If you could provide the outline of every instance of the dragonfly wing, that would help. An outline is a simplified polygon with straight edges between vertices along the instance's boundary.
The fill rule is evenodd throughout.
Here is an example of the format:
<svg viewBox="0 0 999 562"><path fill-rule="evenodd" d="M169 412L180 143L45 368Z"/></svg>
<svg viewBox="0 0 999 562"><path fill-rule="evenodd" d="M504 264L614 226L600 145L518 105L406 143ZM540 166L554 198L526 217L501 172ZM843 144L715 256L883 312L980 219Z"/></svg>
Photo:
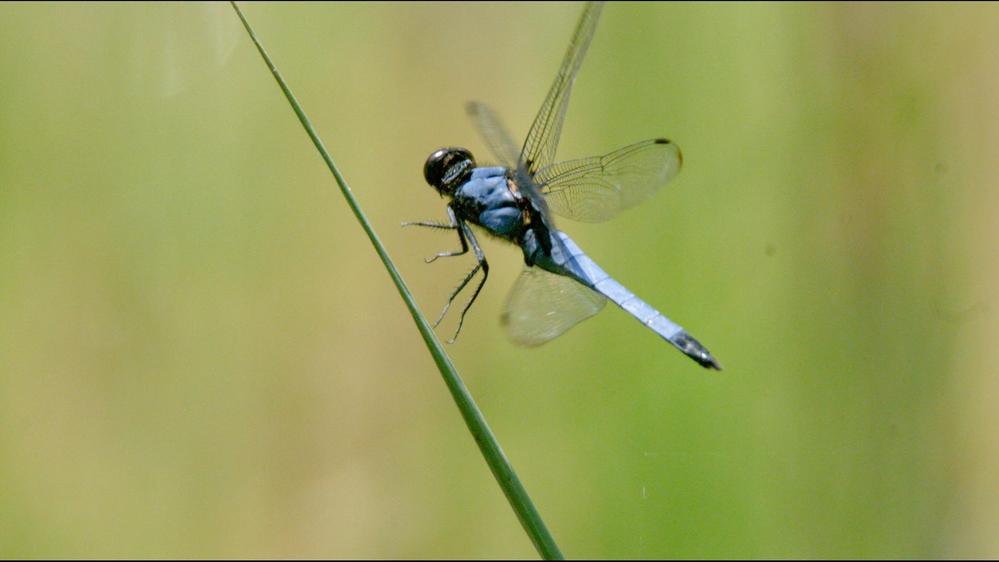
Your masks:
<svg viewBox="0 0 999 562"><path fill-rule="evenodd" d="M573 83L594 33L602 8L602 2L587 2L555 80L530 129L521 152L521 161L529 174L533 174L541 168L553 162Z"/></svg>
<svg viewBox="0 0 999 562"><path fill-rule="evenodd" d="M536 267L527 267L515 283L508 297L502 318L502 322L509 338L517 344L528 346L540 345L560 335L583 320L599 312L606 303L605 297L568 277L553 274Z"/></svg>
<svg viewBox="0 0 999 562"><path fill-rule="evenodd" d="M510 169L515 169L519 153L515 143L494 111L484 104L474 101L466 104L466 110L493 154L499 160L499 164Z"/></svg>
<svg viewBox="0 0 999 562"><path fill-rule="evenodd" d="M677 174L682 166L682 155L677 145L666 139L652 139L633 144L605 155L561 162L544 167L537 172L535 179L545 197L550 210L565 217L583 222L599 222L609 219L620 211L638 204L648 198Z"/></svg>

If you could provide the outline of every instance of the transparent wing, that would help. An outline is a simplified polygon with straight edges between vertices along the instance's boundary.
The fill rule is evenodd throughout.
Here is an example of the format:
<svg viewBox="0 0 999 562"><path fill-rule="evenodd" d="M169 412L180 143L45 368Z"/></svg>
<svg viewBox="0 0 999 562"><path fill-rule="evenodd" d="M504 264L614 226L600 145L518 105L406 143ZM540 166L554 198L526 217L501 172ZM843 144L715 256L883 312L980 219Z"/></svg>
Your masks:
<svg viewBox="0 0 999 562"><path fill-rule="evenodd" d="M580 18L561 66L553 84L530 129L521 152L521 161L532 176L537 170L553 162L573 83L594 33L602 8L602 2L588 2Z"/></svg>
<svg viewBox="0 0 999 562"><path fill-rule="evenodd" d="M484 104L474 101L466 104L466 110L494 155L499 160L499 164L510 169L515 169L519 153L516 145L494 111Z"/></svg>
<svg viewBox="0 0 999 562"><path fill-rule="evenodd" d="M664 185L678 173L682 164L682 155L677 145L665 139L654 139L637 143L612 152L606 155L562 162L546 166L537 172L535 179L546 199L549 209L553 212L571 219L584 222L598 222L609 219L620 211L642 202Z"/></svg>
<svg viewBox="0 0 999 562"><path fill-rule="evenodd" d="M547 272L536 267L527 267L515 283L510 293L501 319L508 336L515 343L527 346L540 345L560 335L576 324L600 311L606 302L605 297L567 277Z"/></svg>

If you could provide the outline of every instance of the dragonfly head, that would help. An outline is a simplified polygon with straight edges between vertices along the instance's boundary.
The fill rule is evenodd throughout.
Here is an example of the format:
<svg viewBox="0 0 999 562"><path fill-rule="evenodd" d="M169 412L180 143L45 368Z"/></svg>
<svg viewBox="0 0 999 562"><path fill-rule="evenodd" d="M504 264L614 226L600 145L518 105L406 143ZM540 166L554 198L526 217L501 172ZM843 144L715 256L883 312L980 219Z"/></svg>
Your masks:
<svg viewBox="0 0 999 562"><path fill-rule="evenodd" d="M424 167L424 174L426 181L442 195L453 196L456 190L465 182L475 166L475 161L471 152L463 148L442 148L433 152L428 158Z"/></svg>

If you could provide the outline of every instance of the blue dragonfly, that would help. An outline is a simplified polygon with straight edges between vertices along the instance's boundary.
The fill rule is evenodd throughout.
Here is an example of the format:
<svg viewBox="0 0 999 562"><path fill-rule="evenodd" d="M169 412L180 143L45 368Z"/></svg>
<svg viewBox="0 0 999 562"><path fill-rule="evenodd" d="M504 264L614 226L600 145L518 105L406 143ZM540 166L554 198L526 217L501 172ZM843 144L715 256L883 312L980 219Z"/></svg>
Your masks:
<svg viewBox="0 0 999 562"><path fill-rule="evenodd" d="M722 368L707 349L687 332L608 275L563 232L555 228L552 213L583 222L600 222L645 200L679 172L683 160L678 146L665 138L642 141L601 156L556 162L555 156L573 82L593 36L603 5L594 1L586 5L554 82L519 151L494 112L479 102L468 103L467 110L501 166L480 167L469 150L452 146L432 152L424 166L425 180L448 200L448 222L420 221L402 224L457 231L461 249L439 253L425 260L428 264L439 258L466 255L471 248L478 262L450 295L434 326L438 326L461 291L481 272L481 279L461 312L451 344L458 337L466 314L488 279L489 265L470 225L481 227L489 234L520 246L526 266L509 294L501 320L508 335L517 344L532 346L543 344L600 311L609 299L705 368Z"/></svg>

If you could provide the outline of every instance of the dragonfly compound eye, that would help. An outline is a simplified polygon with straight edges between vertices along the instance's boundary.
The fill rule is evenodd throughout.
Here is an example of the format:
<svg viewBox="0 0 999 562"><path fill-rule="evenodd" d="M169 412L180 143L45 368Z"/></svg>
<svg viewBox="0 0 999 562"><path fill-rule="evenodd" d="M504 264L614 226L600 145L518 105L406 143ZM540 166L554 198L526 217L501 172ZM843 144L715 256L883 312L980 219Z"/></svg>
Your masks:
<svg viewBox="0 0 999 562"><path fill-rule="evenodd" d="M465 180L467 176L475 166L475 162L471 153L463 148L442 148L432 153L427 160L424 167L424 176L427 182L441 193L451 195Z"/></svg>

